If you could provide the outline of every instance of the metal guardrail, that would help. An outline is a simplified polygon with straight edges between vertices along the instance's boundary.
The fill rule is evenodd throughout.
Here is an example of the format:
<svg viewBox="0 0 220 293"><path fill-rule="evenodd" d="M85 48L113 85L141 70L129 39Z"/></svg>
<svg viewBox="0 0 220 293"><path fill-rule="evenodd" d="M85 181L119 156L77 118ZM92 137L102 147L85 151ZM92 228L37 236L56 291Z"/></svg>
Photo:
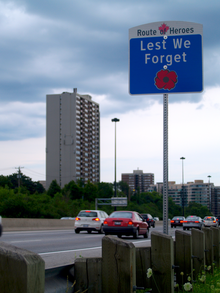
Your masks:
<svg viewBox="0 0 220 293"><path fill-rule="evenodd" d="M46 269L45 272L45 293L55 293L53 292L59 293L68 292L67 289L73 287L74 283L74 264L71 265L68 265L54 268ZM70 290L69 292L73 292L73 290Z"/></svg>

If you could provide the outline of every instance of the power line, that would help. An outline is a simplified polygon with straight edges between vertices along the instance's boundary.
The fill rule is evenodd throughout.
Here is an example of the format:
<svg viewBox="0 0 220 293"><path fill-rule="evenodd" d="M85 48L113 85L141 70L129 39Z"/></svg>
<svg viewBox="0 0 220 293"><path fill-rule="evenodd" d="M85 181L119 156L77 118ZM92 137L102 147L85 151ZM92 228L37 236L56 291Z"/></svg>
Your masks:
<svg viewBox="0 0 220 293"><path fill-rule="evenodd" d="M30 171L36 174L44 176L46 175L35 171L28 168L25 168L25 169Z"/></svg>

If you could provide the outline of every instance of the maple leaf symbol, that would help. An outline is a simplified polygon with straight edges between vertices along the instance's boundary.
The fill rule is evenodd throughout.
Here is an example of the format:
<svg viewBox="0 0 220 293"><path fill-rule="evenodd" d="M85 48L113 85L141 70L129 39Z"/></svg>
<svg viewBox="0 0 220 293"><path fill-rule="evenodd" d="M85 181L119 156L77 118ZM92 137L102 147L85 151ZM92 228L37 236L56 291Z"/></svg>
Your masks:
<svg viewBox="0 0 220 293"><path fill-rule="evenodd" d="M164 22L159 28L159 29L162 35L163 34L164 34L168 31L169 27L170 26L167 26Z"/></svg>

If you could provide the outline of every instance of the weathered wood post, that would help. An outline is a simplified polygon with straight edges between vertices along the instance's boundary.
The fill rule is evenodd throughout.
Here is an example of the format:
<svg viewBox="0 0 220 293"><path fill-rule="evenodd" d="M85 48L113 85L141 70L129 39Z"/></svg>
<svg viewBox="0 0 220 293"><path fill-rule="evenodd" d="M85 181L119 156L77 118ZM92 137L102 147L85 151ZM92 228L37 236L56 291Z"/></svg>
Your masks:
<svg viewBox="0 0 220 293"><path fill-rule="evenodd" d="M197 229L192 228L191 232L192 238L192 250L193 268L193 279L196 280L198 276L198 274L202 272L205 268L205 236L204 232Z"/></svg>
<svg viewBox="0 0 220 293"><path fill-rule="evenodd" d="M136 281L137 287L152 288L152 278L147 278L147 269L152 267L151 260L151 247L136 247Z"/></svg>
<svg viewBox="0 0 220 293"><path fill-rule="evenodd" d="M76 283L74 286L74 292L82 292L86 290L87 293L101 293L102 291L101 276L101 269L102 261L101 257L99 258L77 258L75 261L74 272L74 276Z"/></svg>
<svg viewBox="0 0 220 293"><path fill-rule="evenodd" d="M174 271L173 267L174 263L174 246L172 237L162 233L153 231L151 233L151 255L153 275L152 284L152 288L154 293L174 293Z"/></svg>
<svg viewBox="0 0 220 293"><path fill-rule="evenodd" d="M3 293L13 292L14 293L30 293L34 292L39 293L44 293L45 279L45 262L40 256L33 252L10 245L0 241L0 292Z"/></svg>
<svg viewBox="0 0 220 293"><path fill-rule="evenodd" d="M204 227L203 227L202 231L204 232L205 236L205 264L207 267L209 266L213 267L214 256L213 241L213 233L212 229Z"/></svg>
<svg viewBox="0 0 220 293"><path fill-rule="evenodd" d="M213 246L214 260L215 264L219 269L220 263L220 229L216 227L213 227L211 228L213 232Z"/></svg>
<svg viewBox="0 0 220 293"><path fill-rule="evenodd" d="M102 240L102 293L134 293L133 289L136 284L136 252L134 244L121 239L119 239L113 236L104 236Z"/></svg>
<svg viewBox="0 0 220 293"><path fill-rule="evenodd" d="M188 233L184 231L176 230L175 233L175 243L176 247L175 254L175 265L179 267L176 270L176 279L177 285L178 283L181 288L184 283L188 282L189 281L187 279L189 275L192 279L193 266L192 268L192 239L191 234Z"/></svg>

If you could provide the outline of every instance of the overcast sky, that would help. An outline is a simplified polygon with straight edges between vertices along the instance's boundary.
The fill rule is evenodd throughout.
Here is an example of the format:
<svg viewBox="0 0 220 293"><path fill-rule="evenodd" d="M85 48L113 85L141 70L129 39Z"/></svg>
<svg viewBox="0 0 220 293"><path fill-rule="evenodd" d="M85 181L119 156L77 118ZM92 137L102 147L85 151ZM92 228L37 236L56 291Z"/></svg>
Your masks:
<svg viewBox="0 0 220 293"><path fill-rule="evenodd" d="M184 182L200 179L208 182L208 174L215 186L220 186L220 137L219 133L220 119L220 17L220 0L169 0L165 1L139 0L35 0L0 0L0 145L1 155L0 174L7 175L17 172L19 166L23 167L22 172L36 181L45 179L46 109L46 95L66 91L72 92L75 87L80 94L91 94L93 101L100 103L101 125L101 181L114 182L114 125L110 119L117 117L120 121L117 125L117 180L121 180L121 173L131 173L138 168L146 173L155 173L155 182L163 182L163 95L130 95L128 89L128 36L129 28L152 22L181 21L197 22L203 25L203 49L204 89L203 93L169 95L169 181L182 182L182 162L179 157L184 157Z"/></svg>

